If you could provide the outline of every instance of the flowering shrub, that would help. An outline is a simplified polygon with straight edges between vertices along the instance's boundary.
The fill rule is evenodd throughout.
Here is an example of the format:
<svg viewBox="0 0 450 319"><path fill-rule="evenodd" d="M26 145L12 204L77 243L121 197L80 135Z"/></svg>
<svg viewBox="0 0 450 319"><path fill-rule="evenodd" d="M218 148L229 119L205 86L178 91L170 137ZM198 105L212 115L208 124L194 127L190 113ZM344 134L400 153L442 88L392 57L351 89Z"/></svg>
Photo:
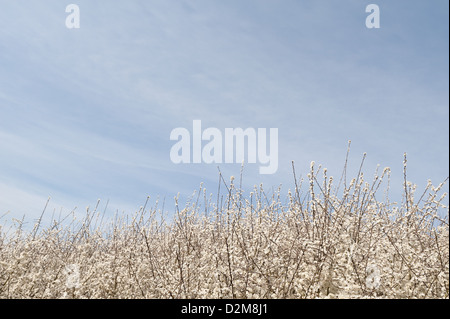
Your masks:
<svg viewBox="0 0 450 319"><path fill-rule="evenodd" d="M19 226L9 235L0 227L0 298L449 298L449 238L448 207L442 203L445 196L437 197L443 185L434 188L430 182L419 199L415 200L415 186L405 181L405 193L402 205L378 201L376 195L383 179L389 178L390 171L387 167L381 174L376 174L371 183L366 182L362 172L348 184L340 182L337 189L325 169L316 171L313 162L308 177L308 189L303 195L298 186L283 199L279 191L268 197L262 186L256 188L245 198L240 187L236 187L233 177L229 185L222 179L226 195L222 200L218 195L217 203L206 199L204 188L180 211L176 200L176 211L172 220L168 222L158 208L141 209L130 219L125 216L108 224L96 225L99 213L89 212L84 220L67 224L55 222L49 227L26 232Z"/></svg>

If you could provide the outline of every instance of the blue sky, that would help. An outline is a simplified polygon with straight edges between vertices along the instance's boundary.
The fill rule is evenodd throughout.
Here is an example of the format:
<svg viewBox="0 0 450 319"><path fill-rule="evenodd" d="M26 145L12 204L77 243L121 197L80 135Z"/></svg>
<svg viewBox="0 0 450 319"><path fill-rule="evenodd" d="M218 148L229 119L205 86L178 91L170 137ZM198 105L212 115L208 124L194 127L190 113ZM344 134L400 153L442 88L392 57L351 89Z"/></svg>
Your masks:
<svg viewBox="0 0 450 319"><path fill-rule="evenodd" d="M209 193L216 193L218 176L217 165L195 164L174 165L170 160L170 132L179 126L192 130L192 120L201 119L203 127L279 128L279 169L275 175L258 175L258 163L245 166L244 185L248 192L254 184L263 183L267 190L282 184L285 191L294 187L290 161L295 160L297 173L306 176L311 161L322 164L338 179L342 171L348 140L352 140L349 175L356 173L363 153L368 152L364 170L370 178L378 164L392 168L392 197L401 198L403 152L408 152L409 179L423 187L429 178L437 185L448 176L449 157L448 32L448 0L422 1L401 0L289 1L248 0L220 1L143 1L73 1L81 10L81 29L66 29L65 24L67 3L57 0L30 1L20 0L0 0L0 216L7 212L15 218L37 219L50 195L49 211L69 211L75 207L81 212L101 198L102 208L109 199L107 212L112 215L115 211L132 213L145 203L146 196L166 198L166 208L171 211L174 195L179 193L184 200L203 182ZM365 7L371 3L377 4L381 11L381 29L367 29ZM221 164L221 171L227 177L239 174L239 164Z"/></svg>

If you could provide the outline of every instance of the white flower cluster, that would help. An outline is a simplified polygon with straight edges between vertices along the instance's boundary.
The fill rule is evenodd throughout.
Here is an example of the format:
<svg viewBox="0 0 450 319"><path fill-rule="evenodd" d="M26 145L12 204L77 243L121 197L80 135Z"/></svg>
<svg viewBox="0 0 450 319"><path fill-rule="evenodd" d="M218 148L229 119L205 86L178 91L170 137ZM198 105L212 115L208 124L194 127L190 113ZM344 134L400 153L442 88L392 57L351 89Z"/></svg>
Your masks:
<svg viewBox="0 0 450 319"><path fill-rule="evenodd" d="M0 298L449 298L449 237L448 208L441 204L444 197L437 196L430 184L419 202L414 202L413 188L409 187L405 203L397 207L390 203L376 201L375 194L384 175L389 173L388 168L370 184L363 181L362 173L347 186L340 196L331 193L332 179L325 183L314 183L318 174L311 163L309 201L301 201L298 190L288 193L287 202L282 205L280 193L268 197L260 185L246 198L231 184L225 201L218 208L208 202L201 208L198 200L177 211L172 221L166 222L156 209L148 211L140 210L131 220L126 218L92 229L93 214L76 226L56 223L36 234L28 234L19 228L16 233L6 235L0 227Z"/></svg>

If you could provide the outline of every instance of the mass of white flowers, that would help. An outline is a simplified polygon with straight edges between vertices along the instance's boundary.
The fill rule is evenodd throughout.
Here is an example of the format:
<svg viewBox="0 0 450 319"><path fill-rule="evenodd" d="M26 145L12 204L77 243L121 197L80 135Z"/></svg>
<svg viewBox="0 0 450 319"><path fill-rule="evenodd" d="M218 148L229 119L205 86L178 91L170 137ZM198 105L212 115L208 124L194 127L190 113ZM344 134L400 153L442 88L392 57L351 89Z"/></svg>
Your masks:
<svg viewBox="0 0 450 319"><path fill-rule="evenodd" d="M55 221L47 227L37 225L33 231L26 233L19 224L12 232L0 227L0 298L449 298L449 230L448 207L443 204L445 197L438 194L443 185L434 188L430 182L425 191L415 198L415 185L405 183L404 200L401 204L392 203L378 192L383 178L389 178L390 170L386 168L369 183L362 172L348 184L343 183L336 187L326 171L316 171L312 162L306 193L302 192L300 185L283 197L280 190L268 196L261 185L247 195L236 185L234 177L228 184L223 181L224 198L217 196L217 201L206 198L205 190L201 188L183 210L178 208L177 199L173 218L167 218L159 208L143 208L131 217L116 218L112 223L97 225L98 215L89 212L84 220L67 223Z"/></svg>

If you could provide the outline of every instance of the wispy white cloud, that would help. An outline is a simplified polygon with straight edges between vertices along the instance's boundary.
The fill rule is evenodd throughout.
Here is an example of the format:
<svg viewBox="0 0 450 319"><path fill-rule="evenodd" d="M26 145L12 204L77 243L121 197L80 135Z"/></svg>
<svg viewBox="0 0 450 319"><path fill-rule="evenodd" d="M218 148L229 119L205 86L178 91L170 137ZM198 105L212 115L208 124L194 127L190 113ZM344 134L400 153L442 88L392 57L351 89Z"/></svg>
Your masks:
<svg viewBox="0 0 450 319"><path fill-rule="evenodd" d="M305 174L311 160L322 163L338 176L341 171L348 139L353 140L354 164L357 168L362 152L368 152L367 168L398 165L400 177L403 151L409 152L412 178L424 183L428 177L437 182L448 174L448 29L448 17L441 14L449 3L425 4L419 1L380 1L383 17L381 30L369 30L364 27L365 11L360 1L339 2L327 1L285 1L281 3L266 1L179 1L175 2L131 1L117 3L78 1L82 13L81 29L69 30L64 27L65 7L60 1L43 1L39 5L19 0L5 2L0 13L0 175L7 198L26 198L31 207L52 193L62 198L69 208L75 201L88 202L100 197L118 201L117 207L133 207L149 194L171 197L178 192L187 197L204 180L212 193L217 186L217 168L213 165L175 165L170 162L170 131L177 127L190 128L194 119L201 119L204 127L278 127L280 136L279 172L273 176L259 176L256 165L246 165L246 187L264 182L271 186L281 184L292 187L291 159ZM12 199L3 199L0 210L22 210ZM223 175L238 175L240 165L221 165Z"/></svg>

